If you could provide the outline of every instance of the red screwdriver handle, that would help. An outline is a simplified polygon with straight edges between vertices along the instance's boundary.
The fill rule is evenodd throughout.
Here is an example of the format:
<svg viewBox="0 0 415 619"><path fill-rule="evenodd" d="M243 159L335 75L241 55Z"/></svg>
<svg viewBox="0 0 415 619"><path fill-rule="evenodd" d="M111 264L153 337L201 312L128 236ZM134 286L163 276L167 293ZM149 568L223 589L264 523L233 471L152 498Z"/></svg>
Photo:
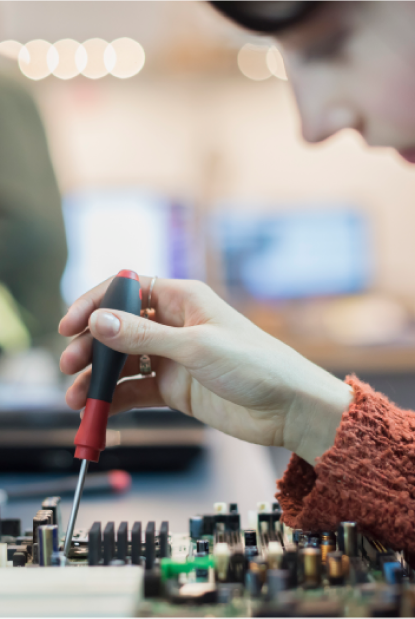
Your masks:
<svg viewBox="0 0 415 619"><path fill-rule="evenodd" d="M92 369L91 380L84 415L74 441L76 446L75 457L89 461L98 462L101 450L105 449L108 414L117 382L128 355L112 350L94 338L92 352ZM123 270L114 278L107 290L99 308L117 309L140 316L141 302L142 292L140 287L138 275L134 271Z"/></svg>

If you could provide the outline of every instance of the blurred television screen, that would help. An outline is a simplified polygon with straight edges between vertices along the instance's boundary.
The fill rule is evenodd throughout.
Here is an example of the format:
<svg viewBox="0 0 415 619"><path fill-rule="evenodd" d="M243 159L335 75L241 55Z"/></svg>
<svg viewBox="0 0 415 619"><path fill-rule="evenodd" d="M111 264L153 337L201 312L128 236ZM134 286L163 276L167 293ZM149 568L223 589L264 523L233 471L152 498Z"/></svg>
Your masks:
<svg viewBox="0 0 415 619"><path fill-rule="evenodd" d="M89 189L68 195L62 200L68 247L68 260L61 284L63 299L69 304L86 291L125 267L144 275L174 278L203 278L203 249L200 243L194 241L196 220L192 209L162 196L144 192L138 189L118 188L114 189Z"/></svg>
<svg viewBox="0 0 415 619"><path fill-rule="evenodd" d="M311 210L294 210L275 213L259 213L252 209L248 212L226 210L212 216L210 228L211 242L219 254L220 274L230 296L250 296L259 300L291 299L340 294L348 294L363 291L370 284L372 271L372 259L369 227L365 218L351 208L318 208Z"/></svg>

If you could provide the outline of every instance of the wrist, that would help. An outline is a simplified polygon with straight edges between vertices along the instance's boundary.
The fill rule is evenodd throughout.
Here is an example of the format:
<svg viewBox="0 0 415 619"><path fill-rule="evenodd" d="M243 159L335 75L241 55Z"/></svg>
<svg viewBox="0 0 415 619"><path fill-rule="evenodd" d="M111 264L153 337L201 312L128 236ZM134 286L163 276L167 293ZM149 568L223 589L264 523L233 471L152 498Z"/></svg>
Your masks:
<svg viewBox="0 0 415 619"><path fill-rule="evenodd" d="M300 377L293 386L294 394L291 404L285 418L283 439L284 447L295 453L314 467L316 458L321 456L334 445L337 430L340 425L343 413L348 409L354 397L352 388L344 382L302 357L302 367L297 368L296 376Z"/></svg>

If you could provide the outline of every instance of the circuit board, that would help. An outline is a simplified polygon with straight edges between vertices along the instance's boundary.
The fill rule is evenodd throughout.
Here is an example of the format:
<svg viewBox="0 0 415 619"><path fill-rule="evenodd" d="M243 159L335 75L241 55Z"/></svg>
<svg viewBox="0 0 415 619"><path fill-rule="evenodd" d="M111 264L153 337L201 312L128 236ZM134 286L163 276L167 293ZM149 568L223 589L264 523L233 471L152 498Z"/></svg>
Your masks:
<svg viewBox="0 0 415 619"><path fill-rule="evenodd" d="M181 534L169 531L168 522L132 523L122 522L116 531L112 521L104 525L96 521L88 531L75 531L67 559L62 552L65 537L61 522L59 497L47 497L33 518L33 529L21 533L19 519L1 519L0 567L7 568L0 572L0 616L19 617L113 617L117 616L202 617L252 617L415 616L415 575L403 552L395 552L360 534L355 522L341 522L337 531L294 531L282 523L282 511L278 503L260 503L251 515L251 529L241 529L237 504L215 503L212 513L189 517L189 531Z"/></svg>

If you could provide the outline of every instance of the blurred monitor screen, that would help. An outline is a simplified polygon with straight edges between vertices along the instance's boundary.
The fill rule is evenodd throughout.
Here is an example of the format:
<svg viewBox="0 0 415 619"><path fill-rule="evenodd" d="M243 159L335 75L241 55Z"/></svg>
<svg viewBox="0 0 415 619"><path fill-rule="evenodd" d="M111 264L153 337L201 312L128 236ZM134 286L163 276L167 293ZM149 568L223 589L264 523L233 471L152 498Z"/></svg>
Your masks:
<svg viewBox="0 0 415 619"><path fill-rule="evenodd" d="M137 189L92 189L65 196L63 207L68 246L68 261L62 280L62 292L65 302L70 304L80 295L122 269L131 269L143 275L176 278L203 278L202 258L200 243L193 245L194 218L191 209L173 202L167 198L144 192Z"/></svg>
<svg viewBox="0 0 415 619"><path fill-rule="evenodd" d="M219 256L224 283L230 295L247 296L264 300L291 299L327 295L354 293L365 289L371 281L371 255L367 221L353 209L337 208L271 213L247 213L239 211L225 211L213 216L211 228L212 241Z"/></svg>

